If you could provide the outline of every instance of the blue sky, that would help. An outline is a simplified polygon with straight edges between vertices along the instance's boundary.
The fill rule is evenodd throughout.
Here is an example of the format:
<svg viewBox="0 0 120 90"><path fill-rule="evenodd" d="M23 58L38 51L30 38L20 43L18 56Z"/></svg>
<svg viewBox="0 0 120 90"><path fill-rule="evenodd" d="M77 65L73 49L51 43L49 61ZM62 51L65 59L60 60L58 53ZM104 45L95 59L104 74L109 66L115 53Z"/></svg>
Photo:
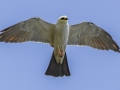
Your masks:
<svg viewBox="0 0 120 90"><path fill-rule="evenodd" d="M66 50L69 66L71 73L70 77L62 77L57 78L49 76L45 76L44 74L48 66L53 50L49 44L45 44L32 42L27 42L15 44L7 43L0 42L0 90L56 90L120 90L120 53L115 52L111 51L104 51L95 49L85 46L80 47L74 46L68 46ZM0 3L0 30L2 30L21 21L23 21L33 17L40 17L45 20L51 23L56 23L58 17L62 15L67 15L69 19L69 24L76 24L85 21L89 21L94 23L108 32L113 38L117 43L120 47L120 0L70 0L58 0L60 1L54 0L2 0Z"/></svg>

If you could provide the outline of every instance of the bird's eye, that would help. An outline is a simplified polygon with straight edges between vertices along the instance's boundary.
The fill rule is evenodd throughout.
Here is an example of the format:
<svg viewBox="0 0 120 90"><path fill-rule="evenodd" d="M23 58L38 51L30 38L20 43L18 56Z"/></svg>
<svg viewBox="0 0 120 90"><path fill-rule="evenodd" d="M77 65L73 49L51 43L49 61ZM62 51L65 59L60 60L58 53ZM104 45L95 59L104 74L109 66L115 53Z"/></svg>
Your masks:
<svg viewBox="0 0 120 90"><path fill-rule="evenodd" d="M64 17L60 19L62 20L66 19L64 18Z"/></svg>

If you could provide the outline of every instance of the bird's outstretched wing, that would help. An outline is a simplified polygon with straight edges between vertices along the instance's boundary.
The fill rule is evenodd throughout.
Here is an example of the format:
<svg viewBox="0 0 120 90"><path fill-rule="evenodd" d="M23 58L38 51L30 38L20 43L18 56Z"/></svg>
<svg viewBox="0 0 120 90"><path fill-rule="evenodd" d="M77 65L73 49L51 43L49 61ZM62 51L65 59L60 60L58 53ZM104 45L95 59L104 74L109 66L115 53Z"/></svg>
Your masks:
<svg viewBox="0 0 120 90"><path fill-rule="evenodd" d="M51 40L53 35L51 34L53 34L53 30L55 25L53 24L51 24L45 21L40 18L32 18L27 20L16 24L1 31L0 38L0 42L12 42L10 43L15 42L20 42L31 41L42 42L46 43L50 43Z"/></svg>
<svg viewBox="0 0 120 90"><path fill-rule="evenodd" d="M94 48L105 50L109 50L110 49L117 52L120 52L120 49L118 45L117 44L108 33L101 28L90 22L84 22L79 24L73 25L71 25L70 28L68 43L68 45L85 45L90 46Z"/></svg>

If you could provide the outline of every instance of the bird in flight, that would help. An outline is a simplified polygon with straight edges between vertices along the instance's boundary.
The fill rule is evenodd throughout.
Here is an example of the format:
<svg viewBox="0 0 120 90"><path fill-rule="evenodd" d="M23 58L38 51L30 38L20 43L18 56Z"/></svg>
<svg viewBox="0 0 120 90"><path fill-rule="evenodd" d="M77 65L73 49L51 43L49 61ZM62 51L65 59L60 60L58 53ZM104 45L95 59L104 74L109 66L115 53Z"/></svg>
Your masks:
<svg viewBox="0 0 120 90"><path fill-rule="evenodd" d="M110 50L110 49L116 52L120 52L120 48L117 44L107 32L93 23L91 22L84 22L77 24L73 25L69 25L68 22L68 17L66 16L63 16L59 17L55 25L47 22L40 18L32 18L21 22L7 28L1 31L0 36L0 42L4 42L17 43L29 41L41 42L50 44L54 49L49 65L45 73L45 75L50 75L56 77L61 76L61 77L65 75L66 76L70 76L70 73L67 60L66 51L66 46L69 45L80 45L78 46L84 45L99 49L104 50Z"/></svg>

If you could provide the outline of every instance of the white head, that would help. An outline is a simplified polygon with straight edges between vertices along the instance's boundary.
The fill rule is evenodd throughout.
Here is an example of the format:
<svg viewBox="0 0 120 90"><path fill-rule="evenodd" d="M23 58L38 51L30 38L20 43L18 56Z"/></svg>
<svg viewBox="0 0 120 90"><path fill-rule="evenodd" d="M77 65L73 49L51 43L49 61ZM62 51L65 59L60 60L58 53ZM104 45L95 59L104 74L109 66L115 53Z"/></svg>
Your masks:
<svg viewBox="0 0 120 90"><path fill-rule="evenodd" d="M60 22L64 23L63 22L65 23L68 22L68 17L66 16L60 16L58 19L57 23L62 23Z"/></svg>

